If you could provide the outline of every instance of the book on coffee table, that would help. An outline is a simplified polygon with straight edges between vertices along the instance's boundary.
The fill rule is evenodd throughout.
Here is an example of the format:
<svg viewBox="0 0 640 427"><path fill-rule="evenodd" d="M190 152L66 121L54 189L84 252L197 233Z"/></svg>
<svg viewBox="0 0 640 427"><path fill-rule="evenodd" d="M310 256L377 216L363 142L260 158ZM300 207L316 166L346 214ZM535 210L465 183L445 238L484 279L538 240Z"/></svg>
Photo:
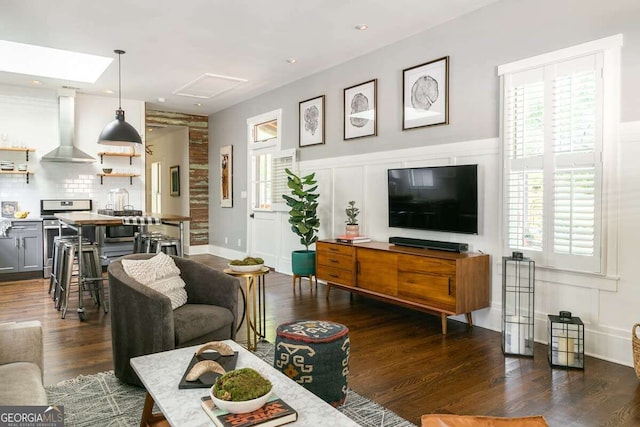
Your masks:
<svg viewBox="0 0 640 427"><path fill-rule="evenodd" d="M293 422L297 420L297 412L280 398L273 394L264 406L250 413L238 414L233 414L219 408L214 404L210 396L202 396L201 406L217 427L273 427L282 425Z"/></svg>

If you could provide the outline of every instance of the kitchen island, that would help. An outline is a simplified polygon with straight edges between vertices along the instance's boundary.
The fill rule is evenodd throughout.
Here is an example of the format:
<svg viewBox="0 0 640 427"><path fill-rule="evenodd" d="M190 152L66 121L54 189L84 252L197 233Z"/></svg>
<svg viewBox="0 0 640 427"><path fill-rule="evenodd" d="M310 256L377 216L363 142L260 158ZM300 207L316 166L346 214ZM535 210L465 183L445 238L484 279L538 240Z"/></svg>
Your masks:
<svg viewBox="0 0 640 427"><path fill-rule="evenodd" d="M64 212L53 214L60 222L65 224L71 228L76 230L77 234L82 236L82 226L108 226L123 225L123 217L106 215L89 212ZM151 217L159 219L162 225L167 225L179 227L181 251L183 254L184 230L184 221L190 221L190 216L161 213L145 213L140 217ZM77 310L80 320L84 320L86 316L83 304L83 291L78 291L78 306ZM101 278L95 278L85 277L81 275L78 280L79 289L82 289L85 282L95 280L104 280ZM82 273L82 256L78 256L78 271ZM78 253L82 255L82 239L78 239Z"/></svg>

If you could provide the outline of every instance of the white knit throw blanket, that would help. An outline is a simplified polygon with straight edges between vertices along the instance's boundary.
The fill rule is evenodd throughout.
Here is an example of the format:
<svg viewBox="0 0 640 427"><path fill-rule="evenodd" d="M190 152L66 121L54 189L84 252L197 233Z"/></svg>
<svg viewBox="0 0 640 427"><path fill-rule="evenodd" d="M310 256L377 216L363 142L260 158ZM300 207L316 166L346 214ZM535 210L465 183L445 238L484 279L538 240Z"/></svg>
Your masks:
<svg viewBox="0 0 640 427"><path fill-rule="evenodd" d="M0 218L0 237L6 237L6 233L8 229L12 226L12 221L4 218Z"/></svg>

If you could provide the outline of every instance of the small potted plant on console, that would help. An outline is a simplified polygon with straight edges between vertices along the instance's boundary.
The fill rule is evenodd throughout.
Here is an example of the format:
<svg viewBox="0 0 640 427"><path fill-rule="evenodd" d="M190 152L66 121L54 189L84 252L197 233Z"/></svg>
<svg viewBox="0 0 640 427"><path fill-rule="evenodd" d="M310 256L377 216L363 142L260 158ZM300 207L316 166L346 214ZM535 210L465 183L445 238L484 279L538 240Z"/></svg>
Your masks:
<svg viewBox="0 0 640 427"><path fill-rule="evenodd" d="M359 227L357 217L359 213L359 208L355 207L355 201L349 201L348 206L345 210L348 219L346 221L346 236L359 236Z"/></svg>

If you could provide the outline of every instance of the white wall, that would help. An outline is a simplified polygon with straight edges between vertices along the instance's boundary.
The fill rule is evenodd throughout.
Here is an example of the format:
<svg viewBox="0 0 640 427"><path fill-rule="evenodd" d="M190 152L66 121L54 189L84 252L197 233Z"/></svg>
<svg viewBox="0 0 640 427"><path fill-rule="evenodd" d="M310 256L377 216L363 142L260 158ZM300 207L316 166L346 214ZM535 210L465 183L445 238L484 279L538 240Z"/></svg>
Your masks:
<svg viewBox="0 0 640 427"><path fill-rule="evenodd" d="M608 260L617 270L619 277L598 277L576 274L559 275L554 272L539 270L536 283L536 339L546 343L546 316L567 308L586 322L586 353L624 364L631 365L630 330L639 319L637 305L640 300L640 264L636 260L634 243L640 240L640 227L635 223L640 214L640 191L636 161L640 150L640 85L637 77L640 73L640 2L633 0L606 2L595 0L502 0L482 9L396 43L219 112L209 118L210 156L214 158L221 145L234 144L235 169L234 188L237 194L246 189L246 164L240 163L246 156L246 119L279 108L283 110L283 149L298 147L298 102L316 96L326 94L326 144L298 149L302 172L316 171L321 187L321 237L331 237L343 228L345 201L356 200L363 211L361 225L363 232L378 240L406 233L387 228L385 170L388 166L459 163L476 163L480 165L481 228L478 236L448 235L444 233L410 232L412 237L467 242L492 256L491 308L474 314L476 324L495 330L500 330L501 292L500 262L502 255L499 227L500 158L498 141L499 117L499 92L498 65L621 33L625 39L622 50L621 137L618 149L620 184L609 196L620 198L619 211L611 213L618 222L617 258ZM450 125L401 131L401 101L402 69L446 55L451 57L450 84ZM378 136L348 141L342 140L343 88L372 79L378 78ZM246 204L235 199L233 209L220 209L211 204L210 243L215 250L231 250L224 243L221 229L227 235L246 235ZM299 248L289 232L282 236L281 258L287 258L291 248ZM220 170L211 168L211 178L216 177Z"/></svg>
<svg viewBox="0 0 640 427"><path fill-rule="evenodd" d="M6 132L10 141L24 141L25 145L37 151L29 154L28 169L33 172L28 185L23 175L0 175L0 201L18 201L20 209L30 211L32 216L39 216L39 199L70 198L86 198L94 200L94 211L107 205L109 189L120 187L127 189L131 204L137 209L144 209L144 178L143 169L144 155L133 159L133 165L129 165L129 157L104 157L104 164L100 164L98 152L109 151L110 147L97 144L98 136L106 124L114 120L117 107L117 99L76 94L75 146L98 160L94 163L75 163L41 162L42 157L59 145L57 92L50 90L0 85L0 135ZM136 128L144 138L144 102L122 99L122 105L126 112L126 120ZM102 186L97 175L104 166L124 171L134 171L143 175L133 179L133 185L129 184L129 178L105 178ZM0 160L13 160L16 164L25 162L24 153L0 151ZM141 146L137 152L144 152Z"/></svg>
<svg viewBox="0 0 640 427"><path fill-rule="evenodd" d="M349 200L355 200L362 210L359 218L361 233L379 241L387 241L390 236L397 236L468 243L471 251L481 251L491 255L491 307L474 313L474 324L500 332L502 306L501 247L500 217L501 203L499 198L501 158L499 139L495 138L442 145L299 162L301 174L315 172L319 183L320 201L321 238L331 238L344 231L345 208ZM640 154L640 122L620 124L622 129L620 167L622 182L615 196L621 196L621 206L619 218L620 236L612 236L619 239L620 257L616 260L608 260L618 265L619 276L611 277L566 273L560 274L538 270L535 288L535 337L538 342L547 343L547 315L567 310L580 317L585 324L586 353L604 359L632 366L630 331L632 325L639 320L636 302L640 300L640 287L636 283L640 270L633 251L633 244L640 239L640 228L635 224L640 211L640 194L638 170L634 163ZM401 167L440 166L450 164L478 164L479 228L479 235L466 235L391 228L387 226L387 169ZM282 248L278 265L290 266L290 251L298 248L297 239L283 226ZM466 321L462 315L457 320Z"/></svg>

